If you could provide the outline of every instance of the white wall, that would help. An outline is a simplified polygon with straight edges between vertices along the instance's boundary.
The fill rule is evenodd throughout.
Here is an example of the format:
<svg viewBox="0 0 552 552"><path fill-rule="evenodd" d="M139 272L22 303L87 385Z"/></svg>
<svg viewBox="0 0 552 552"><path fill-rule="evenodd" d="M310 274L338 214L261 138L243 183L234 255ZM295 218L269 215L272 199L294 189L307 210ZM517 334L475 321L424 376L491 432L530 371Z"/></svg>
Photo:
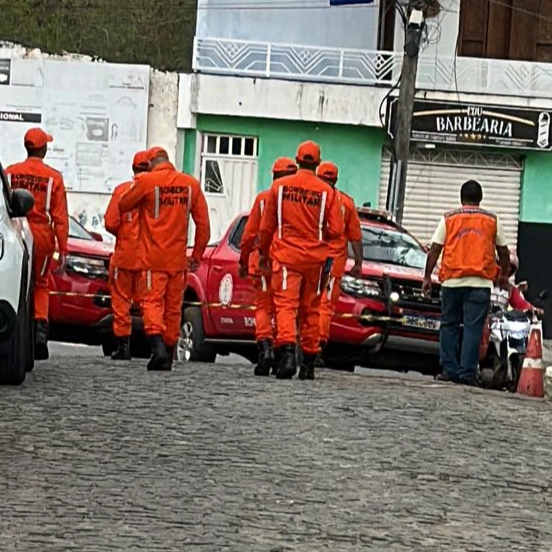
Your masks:
<svg viewBox="0 0 552 552"><path fill-rule="evenodd" d="M199 0L196 36L203 38L228 38L267 42L375 50L377 45L377 31L379 7L378 0L371 6L358 6L329 7L329 0L298 0L292 3L288 0Z"/></svg>
<svg viewBox="0 0 552 552"><path fill-rule="evenodd" d="M178 156L177 147L178 74L151 70L150 75L150 86L149 90L150 96L148 118L147 141L147 147L159 146L165 148L171 160L180 166L182 155ZM105 240L112 241L112 237L104 230L103 217L111 196L107 195L69 192L68 197L69 211L71 215L81 222L87 229L102 233Z"/></svg>
<svg viewBox="0 0 552 552"><path fill-rule="evenodd" d="M169 155L171 161L178 163L182 161L176 157L177 149L177 129L176 125L178 105L178 74L153 70L150 76L150 97L148 117L147 147L159 146L165 148Z"/></svg>
<svg viewBox="0 0 552 552"><path fill-rule="evenodd" d="M178 74L166 73L151 69L149 88L149 105L147 127L147 148L157 145L165 148L169 154L170 159L178 163L182 162L177 158L177 129L176 125L178 102ZM110 237L103 228L103 216L110 198L110 195L75 192L68 192L68 198L69 212L87 228L104 234L108 240ZM70 54L55 56L42 52L38 49L30 49L22 46L9 43L0 43L0 58L54 59L68 62L68 71L72 70L69 63L90 63L94 62L92 58L88 56Z"/></svg>
<svg viewBox="0 0 552 552"><path fill-rule="evenodd" d="M178 128L191 128L195 127L194 114L209 114L226 116L259 117L277 119L371 126L380 126L379 109L381 102L389 90L381 88L297 82L197 74L193 75L181 75L179 94Z"/></svg>
<svg viewBox="0 0 552 552"><path fill-rule="evenodd" d="M381 127L380 116L380 104L390 89L376 87L323 84L200 74L180 75L177 125L179 129L195 128L197 114L291 120L377 127ZM552 99L492 95L418 91L416 98L447 101L472 102L478 104L504 105L542 109L552 109ZM383 117L385 113L385 105L381 108Z"/></svg>

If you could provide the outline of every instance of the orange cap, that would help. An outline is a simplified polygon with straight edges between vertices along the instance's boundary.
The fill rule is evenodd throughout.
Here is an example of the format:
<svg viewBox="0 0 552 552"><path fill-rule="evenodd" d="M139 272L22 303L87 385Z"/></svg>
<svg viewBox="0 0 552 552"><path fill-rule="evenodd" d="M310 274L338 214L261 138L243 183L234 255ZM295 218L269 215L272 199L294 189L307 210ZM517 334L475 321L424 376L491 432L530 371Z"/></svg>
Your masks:
<svg viewBox="0 0 552 552"><path fill-rule="evenodd" d="M317 170L317 175L318 177L332 182L337 180L338 176L338 167L334 163L330 162L322 162L319 166Z"/></svg>
<svg viewBox="0 0 552 552"><path fill-rule="evenodd" d="M148 167L149 165L149 155L148 151L140 151L135 154L132 165L133 167L140 168Z"/></svg>
<svg viewBox="0 0 552 552"><path fill-rule="evenodd" d="M274 163L272 169L272 174L281 173L289 173L291 174L297 172L297 166L295 162L291 158L287 157L279 157Z"/></svg>
<svg viewBox="0 0 552 552"><path fill-rule="evenodd" d="M53 141L53 137L40 128L33 128L28 130L25 134L24 138L24 142L25 146L34 149L39 149L47 145L48 143Z"/></svg>
<svg viewBox="0 0 552 552"><path fill-rule="evenodd" d="M306 162L318 164L321 159L321 151L319 145L312 141L307 141L299 145L297 152L296 159L298 163Z"/></svg>
<svg viewBox="0 0 552 552"><path fill-rule="evenodd" d="M148 157L148 161L150 161L156 158L160 157L164 157L168 158L169 157L165 149L164 149L160 147L154 147L150 149L149 149L147 153Z"/></svg>

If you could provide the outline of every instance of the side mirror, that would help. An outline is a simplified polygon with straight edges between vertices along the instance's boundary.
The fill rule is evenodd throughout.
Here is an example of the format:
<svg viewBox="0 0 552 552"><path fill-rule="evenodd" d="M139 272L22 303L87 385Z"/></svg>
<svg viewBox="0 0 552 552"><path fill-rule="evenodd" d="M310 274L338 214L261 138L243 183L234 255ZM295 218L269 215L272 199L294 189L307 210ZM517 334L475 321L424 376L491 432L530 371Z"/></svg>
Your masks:
<svg viewBox="0 0 552 552"><path fill-rule="evenodd" d="M17 189L12 192L10 204L11 217L13 218L24 217L31 211L34 205L34 198L32 194L27 190L23 189Z"/></svg>
<svg viewBox="0 0 552 552"><path fill-rule="evenodd" d="M95 241L103 242L104 241L103 237L100 233L93 231L89 231L89 234L93 237Z"/></svg>

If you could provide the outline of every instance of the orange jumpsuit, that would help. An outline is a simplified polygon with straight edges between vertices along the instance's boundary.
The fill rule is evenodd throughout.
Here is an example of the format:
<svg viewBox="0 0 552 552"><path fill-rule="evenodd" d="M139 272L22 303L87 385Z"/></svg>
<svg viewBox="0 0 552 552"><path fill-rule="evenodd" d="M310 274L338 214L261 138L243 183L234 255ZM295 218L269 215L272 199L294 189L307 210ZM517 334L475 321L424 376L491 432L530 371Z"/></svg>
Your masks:
<svg viewBox="0 0 552 552"><path fill-rule="evenodd" d="M35 157L30 157L23 162L12 165L6 169L6 173L13 189L24 188L33 194L35 202L33 208L27 217L33 235L34 245L34 314L35 320L48 321L49 303L48 275L51 258L56 249L56 239L58 248L60 254L66 254L69 228L68 212L65 188L62 175L57 171L44 163L42 159Z"/></svg>
<svg viewBox="0 0 552 552"><path fill-rule="evenodd" d="M343 218L344 226L344 233L336 239L329 240L328 244L330 253L328 255L334 259L329 285L329 289L325 290L321 301L320 320L320 336L321 342L328 342L330 335L330 330L331 322L341 291L341 284L342 278L345 272L348 255L348 246L349 242L362 241L361 225L353 198L338 190L334 190L340 203L340 212Z"/></svg>
<svg viewBox="0 0 552 552"><path fill-rule="evenodd" d="M136 253L136 248L139 237L138 209L122 214L120 210L120 198L133 186L133 180L119 185L114 189L112 197L105 214L104 221L106 230L116 237L115 251L111 259L109 274L112 307L114 316L113 325L113 330L116 337L130 337L132 333L131 305L138 302L140 267L139 259Z"/></svg>
<svg viewBox="0 0 552 552"><path fill-rule="evenodd" d="M266 340L273 342L274 337L273 326L273 301L271 285L271 275L270 270L262 270L259 263L258 236L262 217L266 207L267 200L270 194L270 189L260 193L256 198L242 236L240 264L249 267L249 273L256 291L256 308L255 312L256 332L256 342Z"/></svg>
<svg viewBox="0 0 552 552"><path fill-rule="evenodd" d="M186 285L188 228L190 214L196 226L195 240L192 259L200 261L210 238L208 207L199 183L195 178L177 171L169 161L156 166L149 172L135 176L135 184L120 198L120 209L123 214L139 207L139 238L136 250L142 270L142 282L140 296L145 331L147 336L162 335L168 347L176 345L180 332L183 293Z"/></svg>
<svg viewBox="0 0 552 552"><path fill-rule="evenodd" d="M336 199L334 190L309 170L299 169L296 174L278 179L272 186L260 230L260 250L265 253L270 249L273 274L272 285L276 315L276 346L293 345L297 340L297 314L299 318L300 343L304 353L316 355L319 351L319 311L321 296L321 285L324 267L329 251L325 240L337 237L343 232L343 219L339 211L339 203Z"/></svg>

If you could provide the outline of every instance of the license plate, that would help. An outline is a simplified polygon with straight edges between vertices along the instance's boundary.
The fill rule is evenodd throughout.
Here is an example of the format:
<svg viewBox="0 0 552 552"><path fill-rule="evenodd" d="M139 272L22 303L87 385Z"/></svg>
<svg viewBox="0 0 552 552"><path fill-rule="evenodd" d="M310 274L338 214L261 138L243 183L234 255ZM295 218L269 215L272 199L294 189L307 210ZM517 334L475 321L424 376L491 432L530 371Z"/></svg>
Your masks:
<svg viewBox="0 0 552 552"><path fill-rule="evenodd" d="M434 318L430 318L408 315L404 316L404 325L410 327L421 329L432 330L436 331L440 329L440 320Z"/></svg>

